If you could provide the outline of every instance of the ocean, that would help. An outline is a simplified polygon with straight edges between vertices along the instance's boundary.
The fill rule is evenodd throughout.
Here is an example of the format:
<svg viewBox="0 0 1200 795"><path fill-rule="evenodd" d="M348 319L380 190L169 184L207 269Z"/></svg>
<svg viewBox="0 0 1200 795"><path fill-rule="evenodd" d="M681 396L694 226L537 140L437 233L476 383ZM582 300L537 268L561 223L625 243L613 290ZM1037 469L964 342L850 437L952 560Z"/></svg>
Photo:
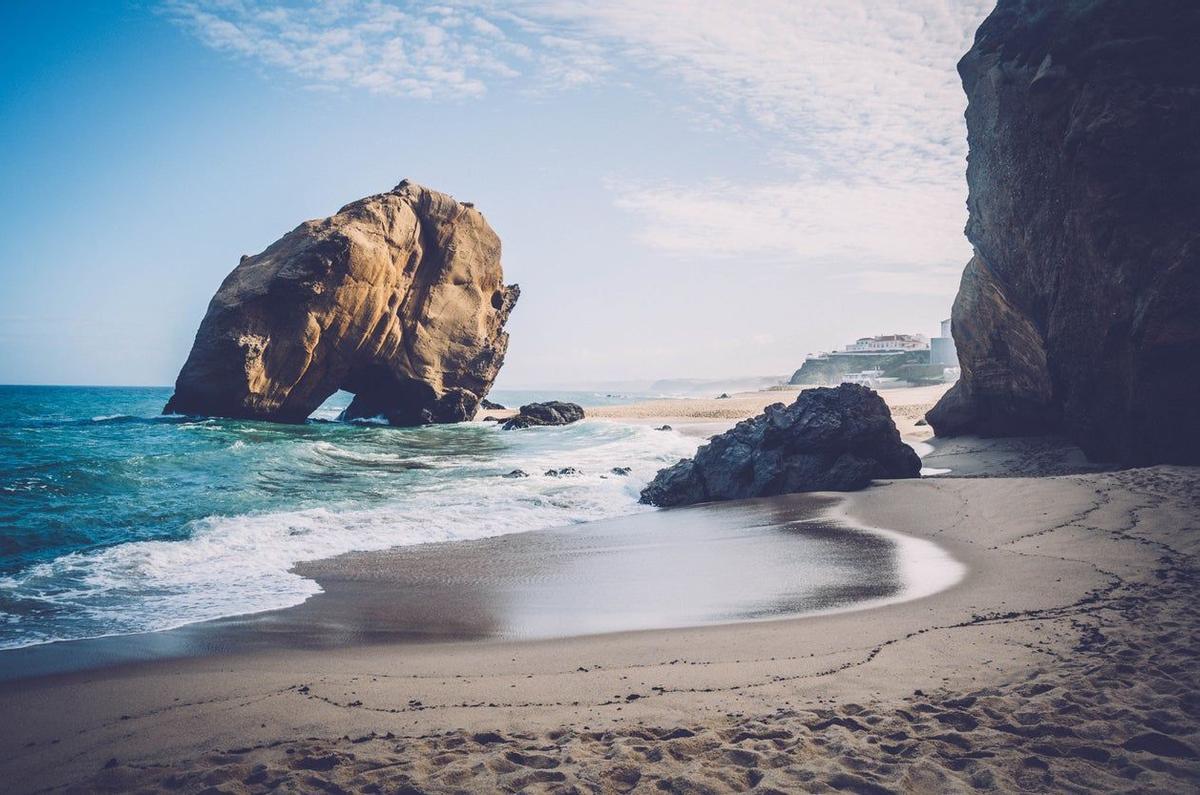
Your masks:
<svg viewBox="0 0 1200 795"><path fill-rule="evenodd" d="M636 503L639 491L658 469L694 452L698 440L642 426L593 419L565 427L504 432L490 422L403 429L335 421L351 396L337 393L304 424L292 425L160 415L171 388L0 386L0 648L167 629L199 621L292 606L319 592L316 582L289 572L296 563L340 554L431 542L488 537L617 516L648 509ZM509 406L550 397L597 405L637 401L637 394L497 392L490 397ZM543 472L570 466L583 472L575 477L549 477ZM519 467L532 477L508 479L501 476ZM631 467L630 476L613 475L613 467Z"/></svg>

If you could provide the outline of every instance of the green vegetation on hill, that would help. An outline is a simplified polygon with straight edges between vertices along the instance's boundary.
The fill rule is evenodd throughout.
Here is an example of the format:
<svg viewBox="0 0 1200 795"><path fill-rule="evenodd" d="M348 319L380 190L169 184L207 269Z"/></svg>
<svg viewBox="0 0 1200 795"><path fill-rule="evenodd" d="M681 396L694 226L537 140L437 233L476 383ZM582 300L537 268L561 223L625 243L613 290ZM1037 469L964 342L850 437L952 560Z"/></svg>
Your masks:
<svg viewBox="0 0 1200 795"><path fill-rule="evenodd" d="M874 354L831 354L821 358L809 359L792 375L789 384L796 385L840 384L847 374L870 370L882 370L884 376L916 380L929 377L928 373L909 370L907 376L903 368L918 365L929 366L929 350L896 353ZM940 381L941 367L937 366Z"/></svg>

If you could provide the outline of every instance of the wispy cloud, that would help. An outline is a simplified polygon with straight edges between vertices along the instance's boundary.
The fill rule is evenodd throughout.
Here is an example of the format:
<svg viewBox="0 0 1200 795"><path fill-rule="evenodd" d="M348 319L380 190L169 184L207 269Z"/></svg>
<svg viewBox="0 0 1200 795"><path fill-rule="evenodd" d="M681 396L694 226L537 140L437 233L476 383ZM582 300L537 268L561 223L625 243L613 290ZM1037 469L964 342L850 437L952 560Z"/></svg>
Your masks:
<svg viewBox="0 0 1200 795"><path fill-rule="evenodd" d="M953 268L970 253L961 233L965 218L963 97L954 67L993 0L757 0L753 3L712 0L448 0L440 4L399 6L380 0L332 0L304 5L265 0L167 0L166 12L210 47L287 71L315 87L351 86L379 93L429 99L475 97L499 82L527 88L567 90L616 77L636 82L637 73L668 77L683 89L685 109L702 122L757 145L758 157L778 175L769 180L730 182L702 178L609 180L616 206L630 212L637 239L662 253L683 257L761 256L814 267L854 261L862 273L911 268L913 284L891 277L866 280L898 293L929 290L945 276L945 292L954 291Z"/></svg>
<svg viewBox="0 0 1200 795"><path fill-rule="evenodd" d="M947 296L952 294L957 285L962 272L962 265L923 265L897 270L863 269L839 274L834 277L848 280L857 292L912 296Z"/></svg>
<svg viewBox="0 0 1200 795"><path fill-rule="evenodd" d="M904 294L953 294L957 273L970 250L961 233L966 217L964 99L954 67L992 3L988 0L763 0L753 3L662 2L545 0L535 12L570 24L583 35L616 42L621 54L646 68L661 70L689 87L699 112L763 144L765 157L777 166L778 177L764 182L611 182L617 205L636 214L640 240L665 253L685 257L767 257L817 269L855 264L863 290Z"/></svg>
<svg viewBox="0 0 1200 795"><path fill-rule="evenodd" d="M640 239L650 247L688 257L753 258L787 264L813 264L827 268L847 265L918 265L954 261L964 252L960 234L946 234L947 223L959 223L960 191L915 190L891 184L799 180L762 185L722 181L683 185L675 183L640 185L610 181L618 207L630 211L637 218Z"/></svg>
<svg viewBox="0 0 1200 795"><path fill-rule="evenodd" d="M799 175L819 178L880 176L909 183L944 180L943 169L959 169L964 150L961 115L964 102L954 67L993 0L758 0L754 3L665 0L649 3L638 0L533 0L517 5L528 17L558 22L576 39L604 42L614 53L649 68L662 69L692 88L693 97L725 121L772 132L789 143L780 154Z"/></svg>
<svg viewBox="0 0 1200 795"><path fill-rule="evenodd" d="M314 88L354 87L376 93L422 99L462 98L483 95L490 83L522 77L567 86L586 84L609 68L597 55L594 44L581 40L547 36L529 40L525 20L472 3L408 4L403 7L380 0L326 0L307 4L246 0L164 0L162 11L209 47L267 66L284 70Z"/></svg>

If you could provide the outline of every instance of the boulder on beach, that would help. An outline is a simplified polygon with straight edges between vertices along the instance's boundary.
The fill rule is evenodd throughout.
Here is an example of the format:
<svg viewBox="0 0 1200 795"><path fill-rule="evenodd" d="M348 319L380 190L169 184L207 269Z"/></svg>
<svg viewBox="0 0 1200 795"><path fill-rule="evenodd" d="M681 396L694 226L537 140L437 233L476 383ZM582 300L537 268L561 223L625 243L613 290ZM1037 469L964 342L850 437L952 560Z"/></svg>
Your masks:
<svg viewBox="0 0 1200 795"><path fill-rule="evenodd" d="M1000 0L958 66L967 98L969 221L965 232L976 250L964 273L951 316L963 377L926 417L939 436L966 434L997 436L1061 433L1073 439L1091 458L1135 464L1200 462L1200 210L1200 5L1193 0Z"/></svg>
<svg viewBox="0 0 1200 795"><path fill-rule="evenodd" d="M518 414L505 421L502 428L506 430L518 429L539 426L556 426L569 424L584 419L584 412L582 407L574 403L558 401L549 401L538 403L532 403L521 406Z"/></svg>
<svg viewBox="0 0 1200 795"><path fill-rule="evenodd" d="M485 410L504 410L507 408L503 405L485 398L479 402L479 407Z"/></svg>
<svg viewBox="0 0 1200 795"><path fill-rule="evenodd" d="M642 502L664 507L811 491L847 491L861 489L877 478L918 478L921 466L919 456L902 441L884 400L871 389L854 383L835 387L804 390L789 407L779 402L767 407L762 415L743 421L699 448L694 458L684 460L659 472L641 494Z"/></svg>
<svg viewBox="0 0 1200 795"><path fill-rule="evenodd" d="M516 285L503 284L500 240L479 212L443 194L404 180L391 191L350 203L328 218L305 222L257 255L243 257L212 299L164 412L300 423L339 388L355 394L343 416L347 419L382 417L395 426L470 420L500 370L508 344L505 323L520 293Z"/></svg>

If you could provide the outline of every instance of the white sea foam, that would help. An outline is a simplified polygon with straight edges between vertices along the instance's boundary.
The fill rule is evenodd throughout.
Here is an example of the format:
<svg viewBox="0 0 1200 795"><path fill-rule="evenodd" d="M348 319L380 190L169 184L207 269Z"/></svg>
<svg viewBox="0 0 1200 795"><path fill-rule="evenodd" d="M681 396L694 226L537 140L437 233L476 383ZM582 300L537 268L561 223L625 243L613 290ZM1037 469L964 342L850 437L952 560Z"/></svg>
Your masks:
<svg viewBox="0 0 1200 795"><path fill-rule="evenodd" d="M186 539L127 542L95 552L69 554L0 579L0 586L16 599L36 601L76 620L64 622L54 636L34 629L0 644L0 648L23 646L60 639L161 630L208 619L281 608L300 603L320 590L317 583L289 571L295 564L349 552L496 536L611 517L646 510L637 501L640 489L659 468L695 451L696 440L643 427L586 421L571 428L523 431L529 444L506 449L501 457L460 457L441 462L430 472L417 471L399 497L371 507L334 506L235 516L212 516L190 523ZM421 462L421 456L350 451L327 441L304 444L334 465L357 464L388 470ZM573 466L584 474L568 477L546 476L544 470ZM517 467L531 474L526 478L504 478L499 475ZM615 466L630 466L633 472L626 478L609 472Z"/></svg>
<svg viewBox="0 0 1200 795"><path fill-rule="evenodd" d="M362 452L346 449L329 442L320 441L313 444L311 449L319 455L337 462L356 464L367 466L385 466L407 468L433 468L433 464L427 461L422 461L418 457L404 456L393 453Z"/></svg>

